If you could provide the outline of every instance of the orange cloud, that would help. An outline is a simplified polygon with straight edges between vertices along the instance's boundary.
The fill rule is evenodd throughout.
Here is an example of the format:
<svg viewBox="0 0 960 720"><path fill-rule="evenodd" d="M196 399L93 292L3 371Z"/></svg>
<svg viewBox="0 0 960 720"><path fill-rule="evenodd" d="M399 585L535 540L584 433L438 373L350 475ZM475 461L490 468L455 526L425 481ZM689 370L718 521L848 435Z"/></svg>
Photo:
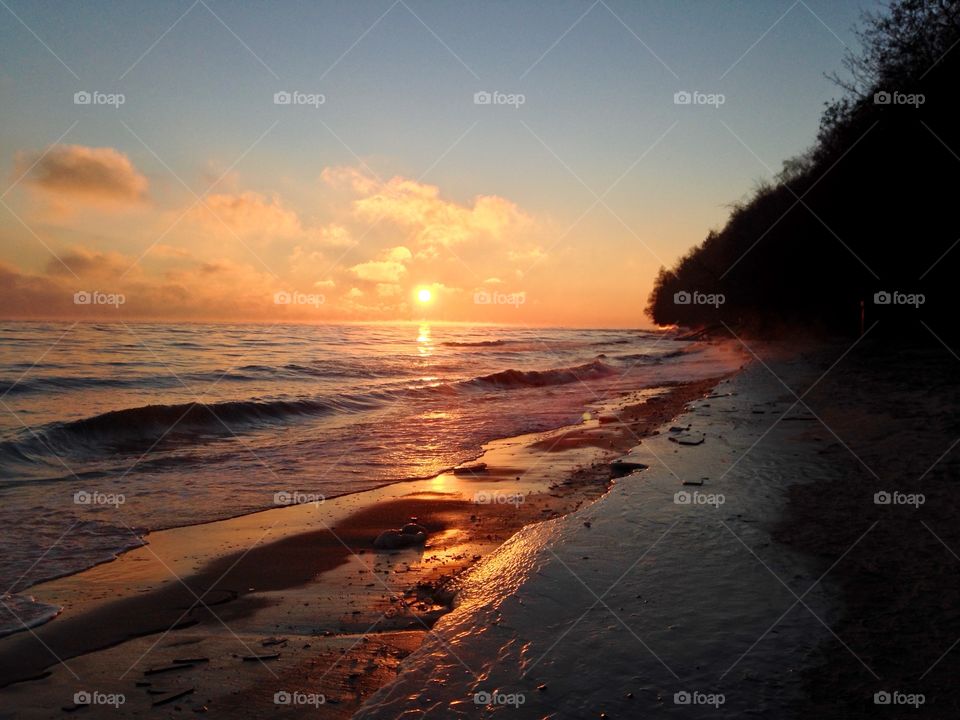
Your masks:
<svg viewBox="0 0 960 720"><path fill-rule="evenodd" d="M377 296L385 298L394 297L400 294L403 288L399 284L385 283L378 283L376 287Z"/></svg>
<svg viewBox="0 0 960 720"><path fill-rule="evenodd" d="M68 317L74 308L71 296L62 289L57 280L41 276L28 275L11 266L0 263L0 305L3 309L5 317L16 318L55 317Z"/></svg>
<svg viewBox="0 0 960 720"><path fill-rule="evenodd" d="M348 186L355 194L363 196L354 201L353 206L357 218L369 221L387 220L407 229L414 245L428 256L435 253L437 247L448 247L473 240L496 240L531 231L537 223L513 202L498 196L477 196L470 206L443 199L438 187L398 176L384 182L371 178L355 168L328 168L321 176L329 184L335 186Z"/></svg>
<svg viewBox="0 0 960 720"><path fill-rule="evenodd" d="M432 318L453 320L492 316L502 308L477 307L466 288L516 281L522 274L517 266L537 258L553 231L548 218L533 218L508 199L481 195L466 203L444 198L437 187L399 176L385 182L353 168L328 168L321 176L328 186L319 201L304 208L279 195L239 189L210 194L201 205L143 204L139 213L125 216L78 212L70 214L68 223L51 224L46 242L62 256L51 261L39 248L28 251L5 249L0 258L38 271L4 269L4 278L22 294L1 293L5 316L113 317L119 311L124 317L230 319L400 319L428 312ZM114 198L143 197L147 183L117 150L65 147L52 149L49 157L21 155L17 161L27 183L42 190L52 206L63 199L66 209L81 210L81 205L63 198L90 197L91 188ZM126 301L121 309L74 305L71 297L78 291L124 293ZM125 168L132 179L121 192L123 172L53 172L65 165L65 154L107 167ZM276 304L277 292L322 297L323 302ZM436 301L427 306L413 302L415 289L430 288ZM12 233L31 247L25 232L13 227ZM71 244L84 237L90 249Z"/></svg>
<svg viewBox="0 0 960 720"><path fill-rule="evenodd" d="M284 266L273 255L283 253L287 262L306 270L324 261L324 251L349 247L356 244L349 229L335 222L318 225L306 225L297 212L289 207L276 195L268 196L255 192L248 191L236 194L224 193L210 195L187 214L193 227L202 233L193 240L201 246L209 246L208 240L215 239L216 253L223 253L224 247L231 246L245 255L254 247L258 256L279 271ZM241 248L236 248L236 239L240 241Z"/></svg>
<svg viewBox="0 0 960 720"><path fill-rule="evenodd" d="M295 212L284 207L277 197L270 198L255 192L244 192L240 194L213 194L208 196L192 212L194 217L214 231L223 229L224 224L237 234L248 236L261 236L271 238L287 238L302 235L304 231L300 219Z"/></svg>
<svg viewBox="0 0 960 720"><path fill-rule="evenodd" d="M14 173L30 186L54 197L78 198L102 203L125 204L139 202L145 198L148 183L145 177L138 172L125 154L108 147L97 148L78 145L56 145L43 152L20 152L15 156Z"/></svg>
<svg viewBox="0 0 960 720"><path fill-rule="evenodd" d="M111 252L94 252L81 247L77 247L68 252L61 254L56 258L51 258L46 265L46 274L53 276L64 276L94 279L112 277L124 274L131 266L132 261L119 253Z"/></svg>
<svg viewBox="0 0 960 720"><path fill-rule="evenodd" d="M399 246L386 251L384 259L365 262L355 265L350 269L359 279L384 284L396 284L407 271L406 264L414 257L407 247Z"/></svg>

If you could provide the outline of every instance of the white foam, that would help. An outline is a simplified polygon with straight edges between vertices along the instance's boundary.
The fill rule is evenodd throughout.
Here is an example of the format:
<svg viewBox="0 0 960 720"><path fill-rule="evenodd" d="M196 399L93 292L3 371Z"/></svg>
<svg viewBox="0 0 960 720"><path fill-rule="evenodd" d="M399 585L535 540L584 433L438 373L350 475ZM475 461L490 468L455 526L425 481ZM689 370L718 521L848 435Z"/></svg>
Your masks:
<svg viewBox="0 0 960 720"><path fill-rule="evenodd" d="M8 635L43 624L54 618L62 611L62 607L36 601L32 596L15 594L5 594L0 597L0 638Z"/></svg>

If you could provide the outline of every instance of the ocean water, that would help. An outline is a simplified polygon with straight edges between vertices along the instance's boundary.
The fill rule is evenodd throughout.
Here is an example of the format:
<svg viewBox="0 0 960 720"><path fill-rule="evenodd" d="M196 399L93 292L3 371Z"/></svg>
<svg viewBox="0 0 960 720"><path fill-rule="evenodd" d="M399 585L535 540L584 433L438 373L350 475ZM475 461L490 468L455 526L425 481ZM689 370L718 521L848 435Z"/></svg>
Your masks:
<svg viewBox="0 0 960 720"><path fill-rule="evenodd" d="M1 635L48 619L57 609L30 601L28 588L37 582L85 569L139 544L147 531L215 520L320 496L330 497L407 479L429 477L477 455L484 441L576 423L584 413L630 390L703 375L697 347L664 333L618 330L574 330L432 324L291 325L23 323L0 323L0 631Z"/></svg>

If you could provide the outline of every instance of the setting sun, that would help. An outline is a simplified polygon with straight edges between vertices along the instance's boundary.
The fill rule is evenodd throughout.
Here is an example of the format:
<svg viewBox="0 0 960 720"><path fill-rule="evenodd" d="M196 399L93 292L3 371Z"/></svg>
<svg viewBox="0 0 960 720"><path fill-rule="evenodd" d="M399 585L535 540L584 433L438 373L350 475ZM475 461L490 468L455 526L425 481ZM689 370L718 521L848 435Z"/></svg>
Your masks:
<svg viewBox="0 0 960 720"><path fill-rule="evenodd" d="M432 294L430 290L426 288L418 290L417 297L420 303L429 303L432 299Z"/></svg>

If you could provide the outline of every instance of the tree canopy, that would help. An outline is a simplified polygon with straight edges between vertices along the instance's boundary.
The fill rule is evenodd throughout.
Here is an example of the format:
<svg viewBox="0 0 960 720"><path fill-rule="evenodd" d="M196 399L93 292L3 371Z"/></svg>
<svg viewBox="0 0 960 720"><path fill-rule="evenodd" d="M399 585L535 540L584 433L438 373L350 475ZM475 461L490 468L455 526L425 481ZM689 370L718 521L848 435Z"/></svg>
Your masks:
<svg viewBox="0 0 960 720"><path fill-rule="evenodd" d="M771 183L760 185L748 200L735 204L723 229L713 232L669 269L660 268L646 311L656 323L690 326L735 325L763 333L802 327L830 333L853 334L859 330L862 305L865 323L899 333L928 328L944 335L960 332L952 311L958 305L952 285L960 267L960 213L957 207L960 166L960 128L954 112L960 54L960 2L945 0L897 0L882 13L865 15L858 33L861 49L845 57L845 74L833 76L842 93L824 109L815 145L800 156L788 159Z"/></svg>

